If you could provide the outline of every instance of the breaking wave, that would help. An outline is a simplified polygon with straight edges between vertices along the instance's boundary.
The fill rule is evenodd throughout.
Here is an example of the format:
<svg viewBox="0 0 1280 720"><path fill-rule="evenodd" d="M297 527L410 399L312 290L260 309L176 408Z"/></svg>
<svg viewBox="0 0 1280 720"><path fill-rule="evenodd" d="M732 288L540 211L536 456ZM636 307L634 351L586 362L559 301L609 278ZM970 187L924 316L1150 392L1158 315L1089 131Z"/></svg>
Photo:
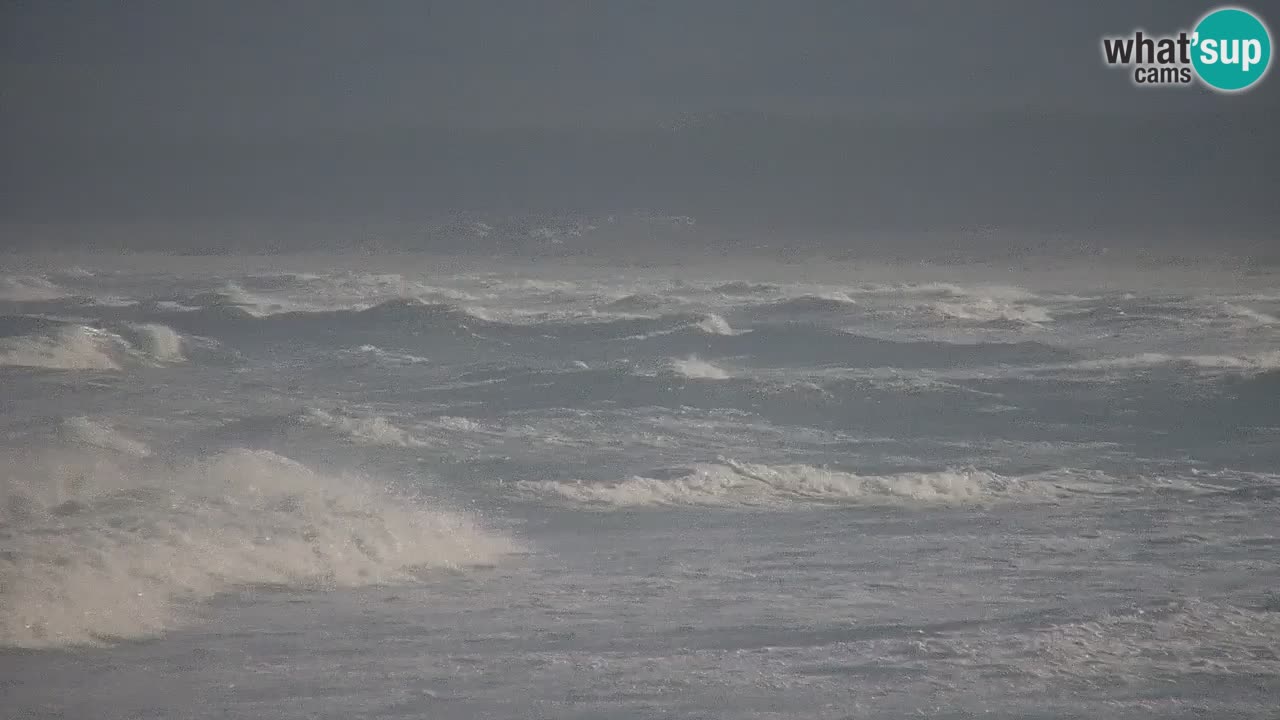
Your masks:
<svg viewBox="0 0 1280 720"><path fill-rule="evenodd" d="M182 336L171 328L162 324L148 323L147 324L129 325L123 332L128 335L134 347L150 358L160 362L172 363L183 362L187 359L183 351L184 342Z"/></svg>
<svg viewBox="0 0 1280 720"><path fill-rule="evenodd" d="M170 321L190 326L211 322L270 327L284 333L322 333L326 335L347 332L377 333L391 332L475 338L479 336L514 339L532 339L549 338L578 341L645 338L690 329L713 335L730 335L736 333L724 318L713 313L672 313L653 316L559 319L539 318L537 322L510 322L495 318L480 309L449 303L430 302L416 298L397 298L360 310L285 311L266 315L254 315L237 306L209 302L201 303L201 312L186 312L173 315Z"/></svg>
<svg viewBox="0 0 1280 720"><path fill-rule="evenodd" d="M33 302L53 300L69 297L70 293L43 276L0 276L0 301L19 302Z"/></svg>
<svg viewBox="0 0 1280 720"><path fill-rule="evenodd" d="M117 370L122 369L117 362L117 352L122 348L123 340L109 332L81 325L61 326L48 335L23 336L0 338L0 366L32 367L61 370Z"/></svg>
<svg viewBox="0 0 1280 720"><path fill-rule="evenodd" d="M369 415L365 416L337 413L331 413L312 408L303 415L303 422L332 430L356 443L365 445L395 447L424 447L430 444L418 438L380 415Z"/></svg>
<svg viewBox="0 0 1280 720"><path fill-rule="evenodd" d="M1050 322L1054 319L1045 308L1035 305L1008 301L1002 298L986 297L962 302L936 302L918 306L928 312L947 319L985 323L1005 322L1038 326Z"/></svg>
<svg viewBox="0 0 1280 720"><path fill-rule="evenodd" d="M525 481L519 487L528 492L604 509L657 506L778 507L812 503L893 504L955 504L988 502L1035 492L1026 480L978 470L951 470L880 475L862 475L806 465L779 465L749 464L721 458L720 462L658 472L648 476L637 476L612 484L552 481Z"/></svg>
<svg viewBox="0 0 1280 720"><path fill-rule="evenodd" d="M61 431L65 438L72 443L114 451L136 457L147 457L151 455L151 451L147 444L121 434L108 424L96 421L83 416L66 419L62 424Z"/></svg>
<svg viewBox="0 0 1280 720"><path fill-rule="evenodd" d="M42 332L0 338L0 365L65 370L119 370L131 363L156 364L185 362L186 358L183 352L184 341L181 335L168 326L157 324L124 325L116 332L86 325L47 322L39 324Z"/></svg>
<svg viewBox="0 0 1280 720"><path fill-rule="evenodd" d="M709 362L698 359L695 355L682 359L669 360L667 369L671 374L690 379L698 379L721 380L727 379L731 376L727 371Z"/></svg>
<svg viewBox="0 0 1280 720"><path fill-rule="evenodd" d="M411 580L421 569L489 564L516 547L509 539L481 530L471 517L406 500L361 478L324 476L294 461L265 451L231 450L177 468L142 460L62 449L34 457L10 458L0 476L0 540L0 646L56 647L154 635L181 623L193 603L239 585L357 586Z"/></svg>

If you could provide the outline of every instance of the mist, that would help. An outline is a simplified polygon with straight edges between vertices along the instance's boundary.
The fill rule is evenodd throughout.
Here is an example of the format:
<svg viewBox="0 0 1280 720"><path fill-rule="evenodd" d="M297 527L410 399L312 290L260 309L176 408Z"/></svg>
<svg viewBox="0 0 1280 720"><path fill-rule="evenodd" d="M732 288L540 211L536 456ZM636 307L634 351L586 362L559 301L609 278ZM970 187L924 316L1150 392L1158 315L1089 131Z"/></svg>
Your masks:
<svg viewBox="0 0 1280 720"><path fill-rule="evenodd" d="M1261 18L1187 2L456 1L4 2L0 17L0 716L102 719L645 718L1072 718L1273 720L1280 701L1280 262L1275 73L1264 76ZM1253 41L1254 68L1158 60L1193 26L1208 39ZM1135 47L1141 29L1157 62L1135 68L1107 61Z"/></svg>
<svg viewBox="0 0 1280 720"><path fill-rule="evenodd" d="M538 246L518 231L480 243L452 230L465 222L542 226L632 214L690 217L704 230L669 243L669 249L701 247L811 249L876 255L902 243L928 254L936 232L960 231L966 252L1038 251L1047 233L1059 252L1136 248L1266 255L1273 246L1276 141L1269 128L1280 102L1273 82L1234 97L1190 88L1141 88L1099 59L1102 33L1181 30L1204 11L1193 3L1109 4L1106 9L1043 3L986 3L943 9L930 4L711 3L689 8L660 4L643 9L558 3L516 8L482 4L384 3L356 12L341 3L103 9L79 5L11 5L5 12L0 74L6 97L0 136L6 161L0 175L0 212L10 250L70 246L177 252L237 250L228 228L259 222L283 228L257 245L273 252L364 248L369 240L337 227L379 226L383 249L528 253ZM575 252L609 251L647 236L598 234L578 238ZM317 223L330 231L286 240Z"/></svg>

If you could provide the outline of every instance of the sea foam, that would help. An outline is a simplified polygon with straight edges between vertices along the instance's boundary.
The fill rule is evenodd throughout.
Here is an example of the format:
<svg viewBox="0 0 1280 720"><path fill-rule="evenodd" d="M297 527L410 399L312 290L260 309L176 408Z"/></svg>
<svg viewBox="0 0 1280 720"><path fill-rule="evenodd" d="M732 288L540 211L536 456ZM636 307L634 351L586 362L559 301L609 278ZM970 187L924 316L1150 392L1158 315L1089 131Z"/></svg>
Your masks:
<svg viewBox="0 0 1280 720"><path fill-rule="evenodd" d="M30 367L61 370L120 370L127 365L153 365L185 362L184 338L170 327L160 324L127 324L113 330L78 324L58 324L47 332L0 338L0 366Z"/></svg>
<svg viewBox="0 0 1280 720"><path fill-rule="evenodd" d="M489 564L516 547L508 538L482 530L471 517L400 497L363 478L326 476L290 459L266 451L231 450L175 467L111 454L63 449L7 460L0 492L0 534L5 550L0 556L0 646L45 647L84 644L152 635L182 623L193 603L239 585L355 586L411 580L424 569Z"/></svg>
<svg viewBox="0 0 1280 720"><path fill-rule="evenodd" d="M955 504L991 501L1031 491L1020 478L1006 477L980 470L951 469L933 472L911 472L887 475L863 475L799 464L785 465L749 464L722 458L720 462L703 464L650 476L635 476L617 483L596 483L549 481L530 481L519 484L524 491L600 508L616 508L657 506L783 507L814 503L891 504Z"/></svg>

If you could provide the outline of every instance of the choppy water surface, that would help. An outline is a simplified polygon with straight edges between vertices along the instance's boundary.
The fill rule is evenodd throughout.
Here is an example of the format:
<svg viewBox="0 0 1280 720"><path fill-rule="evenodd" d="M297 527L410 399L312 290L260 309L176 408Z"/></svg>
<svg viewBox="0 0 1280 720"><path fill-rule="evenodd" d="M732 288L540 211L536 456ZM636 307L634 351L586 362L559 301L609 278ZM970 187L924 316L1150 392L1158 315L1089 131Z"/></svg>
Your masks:
<svg viewBox="0 0 1280 720"><path fill-rule="evenodd" d="M0 279L0 691L11 717L825 717L1270 717L1280 697L1280 294L1266 275L1057 272L1038 275L981 269L694 265L673 269L400 261L396 263L143 260L11 268Z"/></svg>

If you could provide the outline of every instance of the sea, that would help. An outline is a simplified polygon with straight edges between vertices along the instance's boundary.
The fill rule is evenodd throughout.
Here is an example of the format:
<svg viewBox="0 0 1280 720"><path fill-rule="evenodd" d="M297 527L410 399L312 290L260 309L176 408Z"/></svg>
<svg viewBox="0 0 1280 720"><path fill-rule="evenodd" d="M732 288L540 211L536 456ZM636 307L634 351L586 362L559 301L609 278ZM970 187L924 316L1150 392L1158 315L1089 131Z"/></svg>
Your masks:
<svg viewBox="0 0 1280 720"><path fill-rule="evenodd" d="M1280 280L1274 271L1227 264L999 259L959 264L704 258L673 262L400 255L186 256L81 254L0 258L0 716L7 718L1277 718L1280 706Z"/></svg>

